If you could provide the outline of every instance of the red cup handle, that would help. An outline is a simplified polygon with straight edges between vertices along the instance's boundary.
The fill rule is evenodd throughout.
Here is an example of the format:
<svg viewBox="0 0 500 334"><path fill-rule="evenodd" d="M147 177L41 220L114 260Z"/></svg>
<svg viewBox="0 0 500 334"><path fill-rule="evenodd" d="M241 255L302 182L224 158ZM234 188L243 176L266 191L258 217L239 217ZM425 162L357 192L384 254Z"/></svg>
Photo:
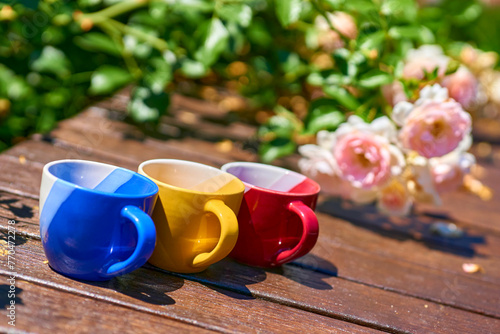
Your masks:
<svg viewBox="0 0 500 334"><path fill-rule="evenodd" d="M303 234L298 244L292 249L281 252L277 257L275 263L279 265L286 263L305 255L313 248L317 240L318 236L319 227L317 218L313 210L302 202L300 201L294 201L288 204L288 210L295 213L300 217L303 227Z"/></svg>

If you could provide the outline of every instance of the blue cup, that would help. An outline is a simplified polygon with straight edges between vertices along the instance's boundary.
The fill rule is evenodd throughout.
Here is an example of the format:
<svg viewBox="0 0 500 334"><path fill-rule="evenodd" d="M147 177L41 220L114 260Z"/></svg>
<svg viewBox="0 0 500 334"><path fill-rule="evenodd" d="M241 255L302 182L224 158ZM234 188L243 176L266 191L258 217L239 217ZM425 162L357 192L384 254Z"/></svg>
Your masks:
<svg viewBox="0 0 500 334"><path fill-rule="evenodd" d="M96 281L108 280L115 276L128 273L144 265L153 252L156 241L155 225L150 217L157 197L158 187L153 181L133 171L102 163L80 160L61 160L51 162L44 166L40 194L40 230L44 251L51 267L61 274L78 279Z"/></svg>

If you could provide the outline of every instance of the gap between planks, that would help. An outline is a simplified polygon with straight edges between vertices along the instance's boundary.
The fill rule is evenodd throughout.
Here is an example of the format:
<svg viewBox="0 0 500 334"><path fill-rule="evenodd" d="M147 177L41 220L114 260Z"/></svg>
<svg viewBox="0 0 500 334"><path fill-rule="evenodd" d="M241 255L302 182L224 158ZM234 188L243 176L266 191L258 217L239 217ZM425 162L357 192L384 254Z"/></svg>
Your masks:
<svg viewBox="0 0 500 334"><path fill-rule="evenodd" d="M353 269L352 264L348 265L346 270L342 267L342 272L348 271L347 273L337 277L348 281L365 285L369 287L390 291L404 295L441 304L471 312L492 317L499 317L493 310L488 311L488 306L496 304L494 301L487 300L496 294L496 290L490 286L488 291L488 283L469 276L462 275L459 277L454 273L449 273L427 268L419 268L405 262L382 258L358 251L346 250L344 246L335 245L329 248L329 252L335 255L337 266L339 259L352 258L351 263L353 261L358 263L357 267ZM404 277L405 273L414 271L413 275L425 275L426 279L433 282L428 288L419 292L413 288L413 290L403 287L406 285L392 286L387 284L390 277L394 280L397 276L389 276L384 280L384 273L388 270L392 270L392 275L398 273L399 277ZM308 258L320 252L326 248L325 240L322 243L322 237L311 254L301 259L295 264L290 264L303 268L304 271L314 271L332 276L332 273L320 267L312 268L309 266L303 266L300 261L308 262ZM459 295L458 300L455 296L453 302L449 302L443 297L439 298L433 297L435 295L446 290L448 281L460 287L466 287L465 294ZM364 266L363 270L367 272L375 272L379 267L383 270L374 275L379 279L378 283L371 274L370 279L361 280L362 276L357 268L359 265ZM191 280L199 280L197 276L192 276ZM475 286L478 282L483 282L482 285ZM482 294L474 295L480 291L484 291ZM209 284L218 285L217 281ZM221 285L224 289L227 286ZM450 280L454 277L455 281ZM480 301L478 305L476 301Z"/></svg>
<svg viewBox="0 0 500 334"><path fill-rule="evenodd" d="M67 278L49 269L48 264L42 264L44 257L40 242L28 241L18 247L18 256L23 259L22 263L27 274L20 274L19 278L42 286L46 286L113 304L117 304L138 311L159 315L198 326L202 323L204 328L226 332L233 331L233 326L242 331L257 331L258 327L247 315L240 312L241 310L254 311L252 315L260 324L264 320L276 326L281 320L287 323L276 331L287 332L295 326L300 326L303 319L307 319L323 330L330 328L336 328L348 332L366 332L372 329L321 315L312 314L298 308L292 308L279 304L253 298L245 298L239 293L222 293L215 289L188 280L184 281L174 276L145 268L141 268L127 275L121 276L106 282L86 282ZM150 300L145 300L143 293L145 288ZM218 319L214 319L214 310L219 310ZM172 301L166 303L165 299Z"/></svg>

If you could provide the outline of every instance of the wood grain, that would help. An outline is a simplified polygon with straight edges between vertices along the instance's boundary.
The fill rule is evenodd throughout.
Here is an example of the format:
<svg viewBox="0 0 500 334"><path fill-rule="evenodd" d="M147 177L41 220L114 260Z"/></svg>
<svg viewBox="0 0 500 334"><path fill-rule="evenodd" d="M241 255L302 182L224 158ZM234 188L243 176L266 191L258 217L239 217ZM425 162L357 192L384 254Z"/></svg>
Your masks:
<svg viewBox="0 0 500 334"><path fill-rule="evenodd" d="M490 283L491 275L484 275L480 274L473 276L464 273L458 264L454 273L426 267L398 259L393 259L358 250L347 244L346 240L354 239L357 234L353 234L339 241L330 239L330 231L338 231L339 224L335 221L335 226L329 226L330 220L321 220L322 233L316 246L309 255L300 259L295 263L309 270L317 271L347 279L351 281L402 293L412 296L484 314L500 317L500 312L496 306L500 301L500 295L498 285L500 280ZM38 213L35 200L27 199L0 191L0 203L8 203L8 207L0 206L0 228L7 229L7 222L10 218L17 220L15 226L18 233L32 237L39 238L38 224ZM498 268L499 261L495 261L495 266L484 266L484 270L489 273L491 268ZM377 246L387 248L387 244ZM482 278L487 282L480 282Z"/></svg>
<svg viewBox="0 0 500 334"><path fill-rule="evenodd" d="M386 258L375 257L371 256L370 263L376 263L372 268L383 269L376 280L364 278L362 272L354 270L346 271L354 273L340 276L351 280L404 293L413 296L447 304L490 315L498 315L498 310L491 303L491 296L495 296L497 290L489 284L476 284L478 288L474 289L474 280L464 276L459 265L455 266L455 274L461 274L463 278L458 278L452 274L411 265L400 260L388 262ZM322 224L322 236L325 240L320 239L317 248L321 249L320 256L325 257L324 250L330 249L329 245L335 245L335 240L332 240L338 232L338 226L326 227L331 218L324 215L321 220ZM408 271L425 273L426 274L410 278L419 280L431 285L431 289L421 285L406 284L404 278ZM358 262L367 261L367 253L351 252L350 258L353 258L348 269L357 269ZM56 156L47 157L53 154L67 154L63 148L53 150L48 154L43 155L44 159L53 160ZM358 230L347 236L343 240L359 240L363 230ZM42 150L32 150L27 143L18 150L29 152L39 152ZM459 284L466 293L459 293L449 288ZM26 233L37 234L36 226L28 225L32 229ZM454 296L450 301L444 298L449 290ZM329 271L328 266L324 267L319 266L316 270ZM44 143L33 143L39 148L50 144ZM427 265L427 259L423 258L420 264ZM388 248L381 243L375 246L383 248ZM486 271L490 274L490 267L486 265ZM342 242L347 245L338 247L352 246L344 241ZM27 157L40 158L33 154ZM32 204L22 204L28 208ZM498 261L493 263L498 269ZM395 247L396 253L401 253ZM319 254L313 249L313 254ZM9 216L5 221L13 218ZM383 273L392 273L389 276ZM19 222L24 224L24 219ZM105 162L106 156L102 156ZM374 243L371 239L368 243ZM388 243L384 238L383 242ZM307 257L304 261L308 262Z"/></svg>
<svg viewBox="0 0 500 334"><path fill-rule="evenodd" d="M180 140L159 140L146 137L135 128L125 123L102 118L110 116L108 111L97 108L91 108L74 118L61 123L60 127L53 132L53 136L60 141L96 149L102 152L130 158L139 162L144 160L165 156L196 161L218 167L225 163L236 160L251 161L257 161L258 158L254 152L244 150L241 143L231 142L226 145L220 145L216 143L188 138ZM490 224L491 218L500 221L500 208L495 203L500 200L500 181L500 170L484 164L480 180L493 189L494 196L493 200L483 201L471 194L459 193L451 193L443 196L444 203L443 207L435 207L420 205L419 212L430 213L434 216L441 217L439 220L451 221L458 224L474 226L500 233L500 224ZM347 210L339 210L335 215L345 219L356 215L359 208L355 208L352 213ZM284 164L287 168L297 169L297 159L288 158L286 162L276 164ZM379 223L380 219L380 215L374 219ZM130 142L131 138L136 138L136 142ZM471 206L478 210L470 210ZM423 231L416 231L419 235ZM462 205L466 202L470 205ZM420 224L426 226L429 224Z"/></svg>
<svg viewBox="0 0 500 334"><path fill-rule="evenodd" d="M268 329L281 333L310 331L323 332L332 330L347 333L364 333L375 332L375 330L346 322L260 299L247 295L208 286L147 268L138 269L132 273L114 278L106 282L87 282L70 279L55 272L48 267L40 241L25 240L16 246L17 272L21 279L31 283L99 301L133 310L137 317L155 315L167 319L176 320L214 330L226 332L259 332ZM5 262L5 257L0 257L0 262ZM68 301L72 296L67 296Z"/></svg>
<svg viewBox="0 0 500 334"><path fill-rule="evenodd" d="M121 122L105 118L109 114L106 110L93 107L74 118L61 122L55 130L51 132L51 136L61 141L87 147L98 150L110 151L141 160L157 157L161 157L165 154L180 156L184 159L217 165L221 165L232 160L247 160L251 156L237 145L231 145L230 149L221 150L219 146L203 140L187 137L190 145L183 145L185 138L177 139L167 139L163 140L147 137L134 126ZM144 152L145 147L149 148L149 152ZM201 131L196 127L193 131ZM250 155L255 159L256 155ZM224 131L220 128L219 132Z"/></svg>
<svg viewBox="0 0 500 334"><path fill-rule="evenodd" d="M482 332L493 333L500 330L500 320L461 310L440 304L359 284L329 275L305 270L299 267L287 265L275 270L265 270L246 266L233 262L229 265L231 260L227 259L208 268L205 272L195 275L182 275L183 277L202 282L212 284L221 288L243 291L248 289L253 296L282 303L286 305L293 305L312 312L333 316L348 321L366 324L389 331L396 331L416 333L457 333Z"/></svg>
<svg viewBox="0 0 500 334"><path fill-rule="evenodd" d="M444 196L445 205L441 208L419 206L414 217L400 219L389 219L377 213L373 207L357 207L345 201L324 197L319 205L320 238L311 253L295 262L277 269L267 270L246 266L227 259L196 275L174 275L148 265L133 273L111 281L110 285L91 285L68 279L47 268L39 241L27 241L19 246L23 268L23 279L35 284L85 298L92 298L119 307L125 307L144 313L220 331L254 332L275 327L284 332L296 329L325 331L364 332L373 329L394 332L431 333L494 333L500 331L500 224L500 182L500 169L483 159L480 179L491 187L495 194L491 201L485 202L468 195L457 193ZM163 137L154 139L145 135L135 127L122 121L124 114L93 106L78 116L63 122L52 134L23 143L0 155L0 170L5 171L0 177L0 229L5 230L7 219L16 219L17 233L38 238L37 200L42 166L48 161L70 157L106 162L134 170L141 161L153 158L174 158L195 161L218 167L227 162L237 160L257 161L250 136L252 132L251 125L241 128L226 122L213 104L205 110L198 100L180 98L174 104L172 114L164 119ZM460 238L445 238L432 233L430 225L439 220L457 224L466 234ZM122 94L108 103L107 108L121 110L128 97ZM477 263L483 270L475 274L465 274L461 267L464 262ZM297 157L291 157L277 163L296 170ZM311 320L306 327L300 325L303 319ZM283 320L278 318L281 313L290 314ZM259 328L250 320L263 323ZM280 322L291 323L288 327Z"/></svg>
<svg viewBox="0 0 500 334"><path fill-rule="evenodd" d="M15 308L15 327L10 327L7 323L6 311L7 304L11 301L7 297L9 285L1 283L0 288L2 308L2 332L24 331L32 333L124 333L150 333L154 331L163 331L167 330L178 333L208 333L219 332L215 327L212 331L199 324L188 324L150 313L146 313L93 298L80 296L54 288L41 285L36 282L31 282L17 278L15 283L16 289ZM1 282L6 282L10 275L0 273Z"/></svg>

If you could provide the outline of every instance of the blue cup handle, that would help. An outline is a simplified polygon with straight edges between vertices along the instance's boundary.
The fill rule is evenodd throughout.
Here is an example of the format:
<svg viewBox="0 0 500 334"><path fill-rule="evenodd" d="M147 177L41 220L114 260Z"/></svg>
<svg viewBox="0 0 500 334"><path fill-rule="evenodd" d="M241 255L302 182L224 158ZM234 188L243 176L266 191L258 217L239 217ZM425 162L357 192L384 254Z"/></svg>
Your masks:
<svg viewBox="0 0 500 334"><path fill-rule="evenodd" d="M148 215L136 206L129 205L124 207L121 211L121 215L132 222L136 226L138 236L137 245L134 251L130 257L124 261L113 264L101 275L105 277L111 277L131 272L145 264L153 252L156 242L156 231L154 223L149 215Z"/></svg>

